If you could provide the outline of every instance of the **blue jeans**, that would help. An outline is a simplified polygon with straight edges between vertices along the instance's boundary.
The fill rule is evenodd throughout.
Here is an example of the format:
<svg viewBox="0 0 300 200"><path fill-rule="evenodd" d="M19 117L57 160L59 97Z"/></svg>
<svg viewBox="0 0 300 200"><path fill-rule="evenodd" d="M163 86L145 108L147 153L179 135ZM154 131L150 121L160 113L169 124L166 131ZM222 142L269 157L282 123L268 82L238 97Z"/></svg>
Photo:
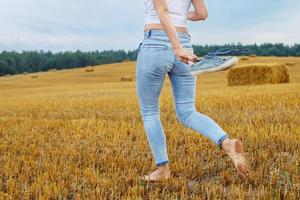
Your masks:
<svg viewBox="0 0 300 200"><path fill-rule="evenodd" d="M199 133L201 133L221 148L221 144L228 136L223 129L219 127L217 123L207 116L196 111L195 106L195 85L197 77L191 74L186 64L177 59L173 51L169 38L164 30L150 30L145 32L143 41L139 44L136 67L136 88L142 119L148 142L155 160L156 166L160 166L169 162L167 150L165 133L160 119L159 98L166 74L168 74L171 82L173 95L175 102L175 109L177 118L181 124L192 129ZM178 32L178 36L182 47L193 53L193 48L191 44L191 38L188 33Z"/></svg>

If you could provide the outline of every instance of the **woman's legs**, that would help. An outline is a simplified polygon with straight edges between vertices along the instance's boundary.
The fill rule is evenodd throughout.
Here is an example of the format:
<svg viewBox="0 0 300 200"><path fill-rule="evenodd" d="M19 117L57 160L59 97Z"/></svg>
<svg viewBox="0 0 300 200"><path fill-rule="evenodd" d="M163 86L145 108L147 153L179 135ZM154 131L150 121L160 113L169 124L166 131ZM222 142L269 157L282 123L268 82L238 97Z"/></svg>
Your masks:
<svg viewBox="0 0 300 200"><path fill-rule="evenodd" d="M195 106L195 99L196 79L197 77L192 75L189 70L185 64L176 59L173 69L168 73L171 81L177 117L180 123L204 135L221 148L221 144L228 136L224 130L214 121L209 117L201 113L196 111Z"/></svg>
<svg viewBox="0 0 300 200"><path fill-rule="evenodd" d="M163 48L156 48L152 46L151 48L146 48L142 49L138 56L136 68L136 80L137 94L139 102L143 123L147 138L157 166L160 166L168 163L169 161L167 152L166 139L163 127L160 119L159 98L164 81L166 72L171 69L172 65L172 61L173 57L171 56L170 51Z"/></svg>
<svg viewBox="0 0 300 200"><path fill-rule="evenodd" d="M145 39L141 49L138 53L136 69L136 81L137 93L142 117L147 138L158 169L149 175L143 177L147 180L157 180L164 177L168 178L170 174L168 163L169 163L167 151L166 138L160 119L159 104L159 98L165 77L165 74L168 73L172 86L176 109L177 116L180 122L186 126L204 135L224 150L224 151L233 161L238 173L244 176L248 174L248 166L244 154L241 142L236 139L229 139L227 135L222 128L209 117L200 113L195 110L195 93L196 77L192 76L186 64L179 61L174 54L167 39L167 34L155 30L153 39L146 40L150 35L145 32ZM192 50L192 46L188 40L187 36L183 34L184 36L181 40L183 46Z"/></svg>
<svg viewBox="0 0 300 200"><path fill-rule="evenodd" d="M168 74L171 81L174 99L175 101L176 114L181 124L182 124L204 135L217 145L218 147L223 149L226 154L231 158L237 170L239 176L245 179L249 175L249 171L242 144L240 140L236 139L230 139L226 132L213 120L209 117L201 113L196 111L195 106L195 100L196 78L195 76L192 76L189 70L185 64L176 59L172 70Z"/></svg>
<svg viewBox="0 0 300 200"><path fill-rule="evenodd" d="M138 101L139 99L140 110L148 142L157 167L159 168L148 175L143 176L142 179L145 180L157 181L163 178L169 178L171 174L168 163L169 163L165 133L160 119L159 98L164 81L165 75L172 67L172 62L173 58L170 53L172 51L161 48L157 48L152 46L152 48L148 48L142 49L138 55L136 67L136 82Z"/></svg>

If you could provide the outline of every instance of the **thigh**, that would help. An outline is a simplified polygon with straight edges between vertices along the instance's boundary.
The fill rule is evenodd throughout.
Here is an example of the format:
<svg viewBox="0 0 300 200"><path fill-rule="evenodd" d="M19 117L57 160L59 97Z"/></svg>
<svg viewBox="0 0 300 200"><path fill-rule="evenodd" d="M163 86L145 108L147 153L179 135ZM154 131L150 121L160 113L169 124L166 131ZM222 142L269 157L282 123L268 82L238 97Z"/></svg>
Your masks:
<svg viewBox="0 0 300 200"><path fill-rule="evenodd" d="M176 74L169 74L169 77L171 82L173 95L177 112L183 112L193 110L195 109L195 103L196 83L196 77L187 72L188 73Z"/></svg>
<svg viewBox="0 0 300 200"><path fill-rule="evenodd" d="M142 109L157 109L158 104L158 100L163 84L165 77L165 75L168 71L169 67L172 63L171 64L171 59L170 52L162 42L160 44L146 40L141 45L138 51L138 54L136 66L136 81L137 93L139 100Z"/></svg>
<svg viewBox="0 0 300 200"><path fill-rule="evenodd" d="M173 69L168 73L171 83L172 87L173 95L175 102L176 110L179 111L186 111L195 109L195 101L196 85L197 77L192 75L187 65L176 58L175 61ZM193 50L191 46L187 44L182 46L192 53L193 53Z"/></svg>

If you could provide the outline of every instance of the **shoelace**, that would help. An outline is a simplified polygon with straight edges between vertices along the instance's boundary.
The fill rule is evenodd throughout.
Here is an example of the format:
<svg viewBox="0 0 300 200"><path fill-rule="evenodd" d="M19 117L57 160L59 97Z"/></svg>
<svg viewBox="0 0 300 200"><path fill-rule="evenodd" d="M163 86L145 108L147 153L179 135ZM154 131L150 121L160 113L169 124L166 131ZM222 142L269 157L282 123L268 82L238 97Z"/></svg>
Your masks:
<svg viewBox="0 0 300 200"><path fill-rule="evenodd" d="M219 60L223 60L223 58L219 56L224 55L231 53L240 53L245 52L245 53L249 51L246 49L241 49L237 48L235 49L230 49L232 50L224 49L219 50L212 52L210 52L203 57L206 58L214 58Z"/></svg>
<svg viewBox="0 0 300 200"><path fill-rule="evenodd" d="M208 59L206 61L206 62L213 63L212 58L216 59L220 61L223 61L223 57L222 59L221 55L225 55L231 53L249 53L249 50L247 49L236 48L234 49L230 49L232 50L227 49L223 49L212 52L210 52L203 57ZM205 60L203 59L198 60L200 61L196 61L198 62L202 62ZM191 62L188 63L192 66L194 64Z"/></svg>

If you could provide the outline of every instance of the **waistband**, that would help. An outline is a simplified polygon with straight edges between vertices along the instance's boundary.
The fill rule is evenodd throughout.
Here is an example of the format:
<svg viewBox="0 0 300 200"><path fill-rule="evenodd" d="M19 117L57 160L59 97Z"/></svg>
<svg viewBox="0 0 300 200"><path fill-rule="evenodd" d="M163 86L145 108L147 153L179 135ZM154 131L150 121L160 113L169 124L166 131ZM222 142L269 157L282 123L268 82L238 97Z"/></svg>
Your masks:
<svg viewBox="0 0 300 200"><path fill-rule="evenodd" d="M152 30L145 31L144 34L144 38L149 38L151 36L164 36L168 37L167 33L163 30L157 29L150 29ZM178 37L182 38L186 38L191 39L191 37L188 32L177 32Z"/></svg>

